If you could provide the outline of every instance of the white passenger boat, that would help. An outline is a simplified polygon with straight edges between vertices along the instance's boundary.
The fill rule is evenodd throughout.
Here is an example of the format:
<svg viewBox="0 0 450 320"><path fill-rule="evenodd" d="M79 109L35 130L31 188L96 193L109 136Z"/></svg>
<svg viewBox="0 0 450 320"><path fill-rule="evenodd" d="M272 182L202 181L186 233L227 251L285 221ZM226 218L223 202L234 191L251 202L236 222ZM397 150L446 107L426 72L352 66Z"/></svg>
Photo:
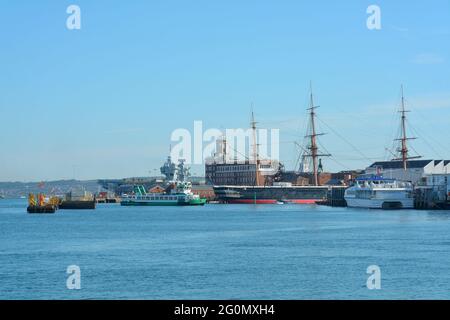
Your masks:
<svg viewBox="0 0 450 320"><path fill-rule="evenodd" d="M357 208L380 209L410 209L414 208L413 186L410 182L404 182L393 179L386 179L381 176L370 176L357 178L354 185L346 190L345 197L348 207Z"/></svg>
<svg viewBox="0 0 450 320"><path fill-rule="evenodd" d="M192 193L192 184L189 182L173 182L173 187L169 193L148 193L143 186L136 186L135 189L134 194L130 195L123 195L121 203L122 206L202 206L206 203L206 199L202 198L198 195Z"/></svg>

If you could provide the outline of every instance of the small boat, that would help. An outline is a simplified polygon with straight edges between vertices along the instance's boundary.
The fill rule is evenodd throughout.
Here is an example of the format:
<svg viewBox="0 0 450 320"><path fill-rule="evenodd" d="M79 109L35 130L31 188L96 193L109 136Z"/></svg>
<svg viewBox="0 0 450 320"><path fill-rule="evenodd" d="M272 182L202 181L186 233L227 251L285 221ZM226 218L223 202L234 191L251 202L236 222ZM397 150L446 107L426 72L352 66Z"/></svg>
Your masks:
<svg viewBox="0 0 450 320"><path fill-rule="evenodd" d="M111 204L115 204L121 201L112 193L103 191L104 192L99 192L99 193L95 195L95 199L96 203Z"/></svg>
<svg viewBox="0 0 450 320"><path fill-rule="evenodd" d="M58 208L58 200L56 197L52 197L47 199L44 194L40 194L36 197L34 194L30 194L28 199L28 203L27 212L30 214L51 214L55 213Z"/></svg>
<svg viewBox="0 0 450 320"><path fill-rule="evenodd" d="M344 198L345 198L348 207L355 208L380 209L390 210L399 209L410 209L414 208L413 186L410 182L403 182L392 179L386 179L381 176L375 176L363 177L357 178L354 185L346 190Z"/></svg>
<svg viewBox="0 0 450 320"><path fill-rule="evenodd" d="M169 192L161 193L147 193L143 186L136 186L132 195L123 195L121 202L121 206L200 206L205 205L206 199L202 198L198 195L193 194L191 190L193 185L189 182L179 181L173 183Z"/></svg>
<svg viewBox="0 0 450 320"><path fill-rule="evenodd" d="M28 206L27 208L27 212L30 214L53 214L56 212L57 208L56 206L52 205L47 205L43 206Z"/></svg>

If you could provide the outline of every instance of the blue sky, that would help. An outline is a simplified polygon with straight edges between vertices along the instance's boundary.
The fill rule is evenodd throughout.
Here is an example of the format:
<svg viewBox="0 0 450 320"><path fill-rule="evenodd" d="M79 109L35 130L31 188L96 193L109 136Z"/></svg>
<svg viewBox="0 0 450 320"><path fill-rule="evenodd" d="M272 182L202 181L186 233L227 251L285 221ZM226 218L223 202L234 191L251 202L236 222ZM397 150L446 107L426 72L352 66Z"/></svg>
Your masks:
<svg viewBox="0 0 450 320"><path fill-rule="evenodd" d="M168 153L171 132L178 127L192 130L194 120L202 120L205 128L232 128L248 126L251 101L255 106L255 112L261 127L281 129L281 157L289 168L294 165L297 154L293 141L302 139L310 79L313 84L323 131L329 133L320 141L334 157L323 161L326 169L333 171L367 166L372 159L383 159L397 128L395 111L400 101L400 84L404 84L410 115L410 121L420 139L414 142L414 148L427 158L450 158L450 2L446 0L412 1L210 1L22 1L0 1L0 181L33 181L67 178L87 179L144 176L160 166ZM366 8L372 4L380 5L382 15L382 30L372 32L366 28ZM82 30L71 31L66 28L67 8L72 3L81 7ZM202 173L202 167L193 167L193 173Z"/></svg>

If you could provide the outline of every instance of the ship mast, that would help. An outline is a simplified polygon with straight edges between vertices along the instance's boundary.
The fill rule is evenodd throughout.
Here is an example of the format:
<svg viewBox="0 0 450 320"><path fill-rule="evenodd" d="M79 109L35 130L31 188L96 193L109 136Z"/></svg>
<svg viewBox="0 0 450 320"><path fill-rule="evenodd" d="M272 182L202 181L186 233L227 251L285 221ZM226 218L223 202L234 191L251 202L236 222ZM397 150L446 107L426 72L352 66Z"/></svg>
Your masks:
<svg viewBox="0 0 450 320"><path fill-rule="evenodd" d="M258 175L259 167L259 156L258 152L257 135L257 129L256 125L257 123L255 120L253 109L253 105L252 103L251 110L251 126L252 130L253 146L253 157L255 165L255 185L258 186L259 184L259 179Z"/></svg>
<svg viewBox="0 0 450 320"><path fill-rule="evenodd" d="M417 159L421 158L421 156L417 156L411 157L409 155L409 150L407 144L407 140L415 140L415 137L407 137L406 128L406 114L411 111L405 109L405 103L403 85L401 87L401 110L398 112L401 113L401 137L395 141L400 141L401 144L397 151L398 151L401 157L393 160L394 161L402 161L403 165L403 168L406 172L407 168L407 164L408 160Z"/></svg>
<svg viewBox="0 0 450 320"><path fill-rule="evenodd" d="M310 110L309 111L310 120L309 118L310 126L310 132L304 137L310 139L309 146L306 148L309 150L309 154L305 155L305 157L309 157L312 159L313 173L313 178L314 186L320 186L319 179L319 157L328 157L332 155L328 154L319 154L319 149L317 143L317 137L325 134L321 133L317 133L316 130L315 118L316 118L316 110L320 106L315 106L312 88L311 84L310 101L310 107L306 110Z"/></svg>

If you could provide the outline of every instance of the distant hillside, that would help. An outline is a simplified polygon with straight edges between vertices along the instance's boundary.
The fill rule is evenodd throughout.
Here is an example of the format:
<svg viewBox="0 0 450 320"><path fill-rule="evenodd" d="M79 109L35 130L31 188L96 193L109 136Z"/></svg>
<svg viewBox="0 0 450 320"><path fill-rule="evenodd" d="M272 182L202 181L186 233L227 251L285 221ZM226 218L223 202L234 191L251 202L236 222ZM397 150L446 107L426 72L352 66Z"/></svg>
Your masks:
<svg viewBox="0 0 450 320"><path fill-rule="evenodd" d="M0 197L2 196L6 198L18 198L22 196L26 196L30 193L38 193L62 195L68 192L72 189L81 187L90 192L95 193L104 190L101 185L102 183L105 187L109 183L116 184L127 183L134 183L139 184L141 180L144 181L158 179L160 177L144 177L140 178L130 178L106 180L87 180L83 181L77 180L64 180L40 182L0 182ZM189 177L193 184L204 184L204 177Z"/></svg>
<svg viewBox="0 0 450 320"><path fill-rule="evenodd" d="M69 191L74 188L84 188L88 191L95 193L98 192L100 187L96 180L83 181L73 180L60 180L58 181L36 182L0 182L0 196L4 196L6 198L18 198L22 196L26 196L31 193L59 194L57 195L63 194Z"/></svg>

